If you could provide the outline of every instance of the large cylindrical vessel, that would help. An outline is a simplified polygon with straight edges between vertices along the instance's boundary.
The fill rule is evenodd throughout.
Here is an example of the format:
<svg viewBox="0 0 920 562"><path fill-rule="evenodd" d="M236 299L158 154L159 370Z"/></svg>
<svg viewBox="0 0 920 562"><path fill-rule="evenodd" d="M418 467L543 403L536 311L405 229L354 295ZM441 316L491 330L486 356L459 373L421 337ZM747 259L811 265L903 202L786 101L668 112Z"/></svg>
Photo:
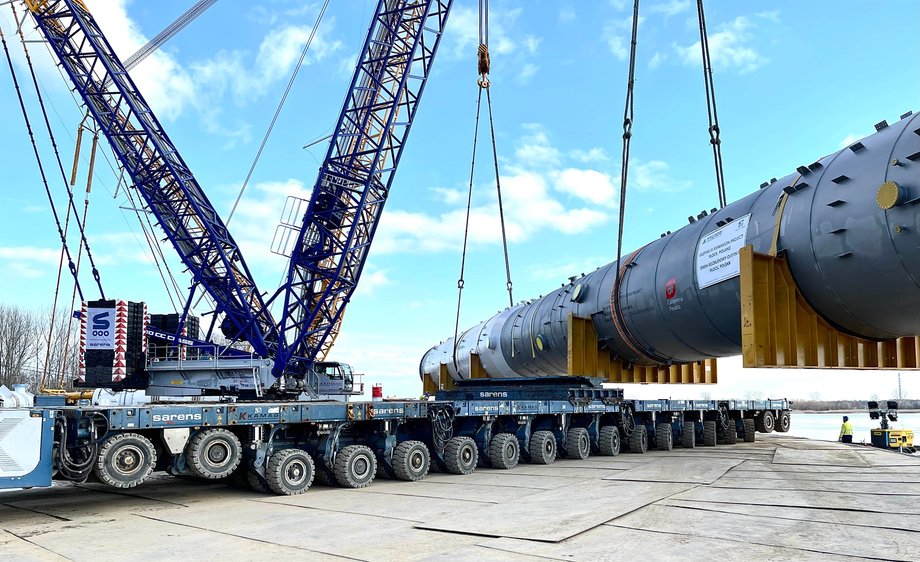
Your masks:
<svg viewBox="0 0 920 562"><path fill-rule="evenodd" d="M462 333L456 346L452 338L430 349L421 360L420 371L436 380L442 364L454 380L471 377L471 354L476 354L487 375L494 378L567 374L568 315L591 318L601 346L626 363L659 365L735 355L741 352L739 249L750 244L756 252L784 251L795 282L808 303L833 326L845 333L873 340L920 335L920 204L920 116L907 115L894 125L879 124L878 132L774 182L720 210L692 218L689 224L623 257L618 300L614 294L616 263L611 263L570 282L543 297L510 308Z"/></svg>

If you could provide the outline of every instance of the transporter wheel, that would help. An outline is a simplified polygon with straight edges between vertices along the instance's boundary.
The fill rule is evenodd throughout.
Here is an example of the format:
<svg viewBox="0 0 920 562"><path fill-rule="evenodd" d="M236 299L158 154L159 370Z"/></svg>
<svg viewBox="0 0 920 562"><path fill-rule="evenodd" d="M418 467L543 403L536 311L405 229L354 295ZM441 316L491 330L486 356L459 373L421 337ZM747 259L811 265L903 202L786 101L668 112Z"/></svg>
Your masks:
<svg viewBox="0 0 920 562"><path fill-rule="evenodd" d="M686 422L682 425L681 438L681 446L684 448L695 448L696 444L696 428L694 422Z"/></svg>
<svg viewBox="0 0 920 562"><path fill-rule="evenodd" d="M217 479L226 477L233 473L240 464L242 448L239 440L236 435L226 429L220 428L214 428L202 431L194 435L190 440L186 449L186 460L189 468L194 475L208 479Z"/></svg>
<svg viewBox="0 0 920 562"><path fill-rule="evenodd" d="M776 420L775 427L776 432L788 432L791 426L791 417L790 412L786 411L782 411Z"/></svg>
<svg viewBox="0 0 920 562"><path fill-rule="evenodd" d="M617 426L608 425L601 428L599 434L598 443L600 454L604 456L616 456L620 451L621 442L619 430Z"/></svg>
<svg viewBox="0 0 920 562"><path fill-rule="evenodd" d="M447 471L453 474L469 474L473 472L477 466L479 454L478 448L473 438L457 436L450 439L445 446L444 455L444 459Z"/></svg>
<svg viewBox="0 0 920 562"><path fill-rule="evenodd" d="M254 491L267 494L272 493L272 490L262 477L254 470L248 470L246 474L247 483Z"/></svg>
<svg viewBox="0 0 920 562"><path fill-rule="evenodd" d="M156 449L151 441L143 435L135 433L120 433L107 438L99 448L94 473L100 481L108 485L119 488L132 488L142 483L150 476L157 461Z"/></svg>
<svg viewBox="0 0 920 562"><path fill-rule="evenodd" d="M550 431L537 431L532 434L529 444L528 450L532 464L550 464L555 461L557 454L557 445L555 435Z"/></svg>
<svg viewBox="0 0 920 562"><path fill-rule="evenodd" d="M725 428L721 437L718 441L719 443L729 445L733 445L737 443L737 431L736 420L730 419L728 424Z"/></svg>
<svg viewBox="0 0 920 562"><path fill-rule="evenodd" d="M743 419L744 429L744 433L743 442L754 442L755 440L756 427L755 420L751 418Z"/></svg>
<svg viewBox="0 0 920 562"><path fill-rule="evenodd" d="M337 453L333 470L335 479L341 486L351 488L362 488L368 486L375 478L377 466L376 457L371 449L362 445L351 445L343 448Z"/></svg>
<svg viewBox="0 0 920 562"><path fill-rule="evenodd" d="M423 442L414 440L400 442L393 452L392 463L396 478L406 481L417 481L421 480L428 474L430 466L430 454L428 448Z"/></svg>
<svg viewBox="0 0 920 562"><path fill-rule="evenodd" d="M286 449L274 453L270 458L266 467L266 480L269 487L273 492L282 495L296 495L305 492L311 485L314 479L315 469L313 460L307 452L299 449Z"/></svg>
<svg viewBox="0 0 920 562"><path fill-rule="evenodd" d="M589 433L586 428L576 427L578 428L571 428L567 431L564 446L566 459L587 459L590 453L591 446Z"/></svg>
<svg viewBox="0 0 920 562"><path fill-rule="evenodd" d="M673 449L673 434L671 424L657 424L655 434L655 442L657 450L670 451Z"/></svg>
<svg viewBox="0 0 920 562"><path fill-rule="evenodd" d="M773 412L768 409L755 418L757 431L764 433L772 433L775 427L775 417Z"/></svg>
<svg viewBox="0 0 920 562"><path fill-rule="evenodd" d="M643 425L638 425L628 438L629 451L633 453L643 454L647 452L648 448L648 441L647 428Z"/></svg>
<svg viewBox="0 0 920 562"><path fill-rule="evenodd" d="M520 454L518 438L513 434L509 433L500 433L492 437L489 447L489 459L493 468L504 469L512 469L518 465Z"/></svg>
<svg viewBox="0 0 920 562"><path fill-rule="evenodd" d="M713 420L703 422L703 445L708 446L715 446L717 441L717 422Z"/></svg>

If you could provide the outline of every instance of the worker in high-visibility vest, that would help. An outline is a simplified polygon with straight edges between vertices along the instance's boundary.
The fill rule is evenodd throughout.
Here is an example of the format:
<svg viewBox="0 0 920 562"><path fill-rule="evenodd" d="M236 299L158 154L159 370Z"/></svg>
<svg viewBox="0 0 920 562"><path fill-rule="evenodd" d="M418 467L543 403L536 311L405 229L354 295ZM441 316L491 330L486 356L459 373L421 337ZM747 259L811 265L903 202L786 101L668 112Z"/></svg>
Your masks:
<svg viewBox="0 0 920 562"><path fill-rule="evenodd" d="M849 421L848 416L843 416L843 424L842 422L839 438L838 440L844 443L852 443L853 437L853 429L852 425Z"/></svg>

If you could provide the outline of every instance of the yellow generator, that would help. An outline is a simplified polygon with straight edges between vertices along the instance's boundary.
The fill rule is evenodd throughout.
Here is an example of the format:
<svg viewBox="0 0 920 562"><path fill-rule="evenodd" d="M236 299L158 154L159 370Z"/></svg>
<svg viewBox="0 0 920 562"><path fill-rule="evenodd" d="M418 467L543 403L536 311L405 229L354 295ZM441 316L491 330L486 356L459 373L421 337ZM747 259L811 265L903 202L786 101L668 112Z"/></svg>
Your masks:
<svg viewBox="0 0 920 562"><path fill-rule="evenodd" d="M896 450L913 449L913 431L909 429L883 429L879 428L871 430L871 441L872 445L879 448Z"/></svg>

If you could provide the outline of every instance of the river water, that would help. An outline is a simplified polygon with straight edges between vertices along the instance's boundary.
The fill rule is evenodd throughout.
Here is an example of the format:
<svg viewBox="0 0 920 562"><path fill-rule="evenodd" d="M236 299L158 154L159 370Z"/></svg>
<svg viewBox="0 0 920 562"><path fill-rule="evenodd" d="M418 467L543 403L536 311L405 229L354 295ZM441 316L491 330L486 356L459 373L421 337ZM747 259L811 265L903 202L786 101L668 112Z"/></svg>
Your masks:
<svg viewBox="0 0 920 562"><path fill-rule="evenodd" d="M836 441L839 435L843 415L847 415L853 426L855 443L870 442L870 429L879 427L880 420L871 420L867 412L863 411L844 413L815 413L793 412L791 427L789 434L796 436L819 440ZM915 433L915 444L920 436L920 413L901 413L897 422L890 422L891 427L895 429L913 429Z"/></svg>

